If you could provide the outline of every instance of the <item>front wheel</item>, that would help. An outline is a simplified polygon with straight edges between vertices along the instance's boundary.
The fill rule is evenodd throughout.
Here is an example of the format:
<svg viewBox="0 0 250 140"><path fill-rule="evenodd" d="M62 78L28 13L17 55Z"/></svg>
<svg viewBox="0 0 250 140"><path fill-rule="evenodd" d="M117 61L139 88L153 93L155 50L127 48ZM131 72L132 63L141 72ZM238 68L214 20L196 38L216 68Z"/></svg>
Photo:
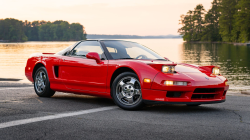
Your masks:
<svg viewBox="0 0 250 140"><path fill-rule="evenodd" d="M35 74L34 79L34 87L36 94L40 97L50 97L54 95L55 93L56 92L50 89L50 85L48 76L47 71L45 67L41 67L39 68L38 68Z"/></svg>
<svg viewBox="0 0 250 140"><path fill-rule="evenodd" d="M139 109L141 108L143 104L142 100L142 96L140 83L136 74L131 72L125 72L117 76L112 85L111 94L115 103L121 108L127 110L134 110Z"/></svg>

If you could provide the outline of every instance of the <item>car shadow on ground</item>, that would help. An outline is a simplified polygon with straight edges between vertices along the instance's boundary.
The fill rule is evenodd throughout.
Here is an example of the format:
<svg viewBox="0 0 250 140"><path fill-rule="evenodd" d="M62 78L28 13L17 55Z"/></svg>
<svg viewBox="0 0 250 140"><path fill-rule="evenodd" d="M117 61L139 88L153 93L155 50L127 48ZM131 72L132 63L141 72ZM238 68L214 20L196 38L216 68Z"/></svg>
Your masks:
<svg viewBox="0 0 250 140"><path fill-rule="evenodd" d="M176 105L170 105L152 104L145 104L143 108L139 110L135 110L138 111L157 113L194 113L215 112L219 112L224 110L224 108L211 105L204 105L196 106ZM103 98L99 97L84 95L78 95L74 94L70 95L71 94L67 94L63 95L56 95L48 99L66 102L70 102L73 106L73 104L77 105L82 104L88 104L106 106L110 106L115 105L115 104L112 99Z"/></svg>
<svg viewBox="0 0 250 140"><path fill-rule="evenodd" d="M209 105L192 106L180 105L164 105L156 104L154 105L146 105L142 110L147 112L164 113L204 113L219 112L224 111L224 108L222 107L217 107Z"/></svg>
<svg viewBox="0 0 250 140"><path fill-rule="evenodd" d="M70 94L60 95L56 95L56 94L51 98L48 99L60 101L72 102L73 104L77 104L81 103L86 104L96 104L106 106L115 105L112 99L104 98L94 96L84 95Z"/></svg>

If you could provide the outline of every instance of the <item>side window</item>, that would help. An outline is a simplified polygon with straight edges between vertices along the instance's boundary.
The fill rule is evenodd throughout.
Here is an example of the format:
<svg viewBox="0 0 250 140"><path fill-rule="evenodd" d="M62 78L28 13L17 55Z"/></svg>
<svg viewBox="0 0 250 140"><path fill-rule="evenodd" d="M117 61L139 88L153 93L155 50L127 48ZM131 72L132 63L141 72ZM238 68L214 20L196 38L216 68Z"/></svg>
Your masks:
<svg viewBox="0 0 250 140"><path fill-rule="evenodd" d="M84 41L86 42L82 42L75 47L71 52L71 56L73 56L86 57L87 53L91 52L95 52L98 53L101 59L106 59L105 54L104 56L104 52L101 47L99 42L95 41Z"/></svg>

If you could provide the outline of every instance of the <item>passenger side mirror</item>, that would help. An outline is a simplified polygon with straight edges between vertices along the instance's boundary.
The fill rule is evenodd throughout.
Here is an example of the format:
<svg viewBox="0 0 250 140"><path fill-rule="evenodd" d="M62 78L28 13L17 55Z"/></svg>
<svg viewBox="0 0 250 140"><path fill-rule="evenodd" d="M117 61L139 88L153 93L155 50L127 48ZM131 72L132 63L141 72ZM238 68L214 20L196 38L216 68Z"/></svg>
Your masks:
<svg viewBox="0 0 250 140"><path fill-rule="evenodd" d="M86 56L86 58L91 59L97 60L95 61L99 64L102 63L102 62L98 53L94 52L89 52Z"/></svg>

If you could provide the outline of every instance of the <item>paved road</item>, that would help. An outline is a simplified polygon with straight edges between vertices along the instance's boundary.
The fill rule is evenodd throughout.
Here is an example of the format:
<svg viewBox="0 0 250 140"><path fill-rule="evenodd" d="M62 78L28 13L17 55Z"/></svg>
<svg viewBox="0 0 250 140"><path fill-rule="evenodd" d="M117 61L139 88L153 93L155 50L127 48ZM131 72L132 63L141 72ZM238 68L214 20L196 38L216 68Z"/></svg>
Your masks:
<svg viewBox="0 0 250 140"><path fill-rule="evenodd" d="M199 107L188 107L184 105L148 105L141 110L137 111L125 111L115 106L112 100L96 97L63 93L57 93L51 98L40 98L36 96L32 87L0 87L0 140L9 139L250 139L250 97L232 96L227 96L227 100L225 103L209 105L203 105Z"/></svg>

